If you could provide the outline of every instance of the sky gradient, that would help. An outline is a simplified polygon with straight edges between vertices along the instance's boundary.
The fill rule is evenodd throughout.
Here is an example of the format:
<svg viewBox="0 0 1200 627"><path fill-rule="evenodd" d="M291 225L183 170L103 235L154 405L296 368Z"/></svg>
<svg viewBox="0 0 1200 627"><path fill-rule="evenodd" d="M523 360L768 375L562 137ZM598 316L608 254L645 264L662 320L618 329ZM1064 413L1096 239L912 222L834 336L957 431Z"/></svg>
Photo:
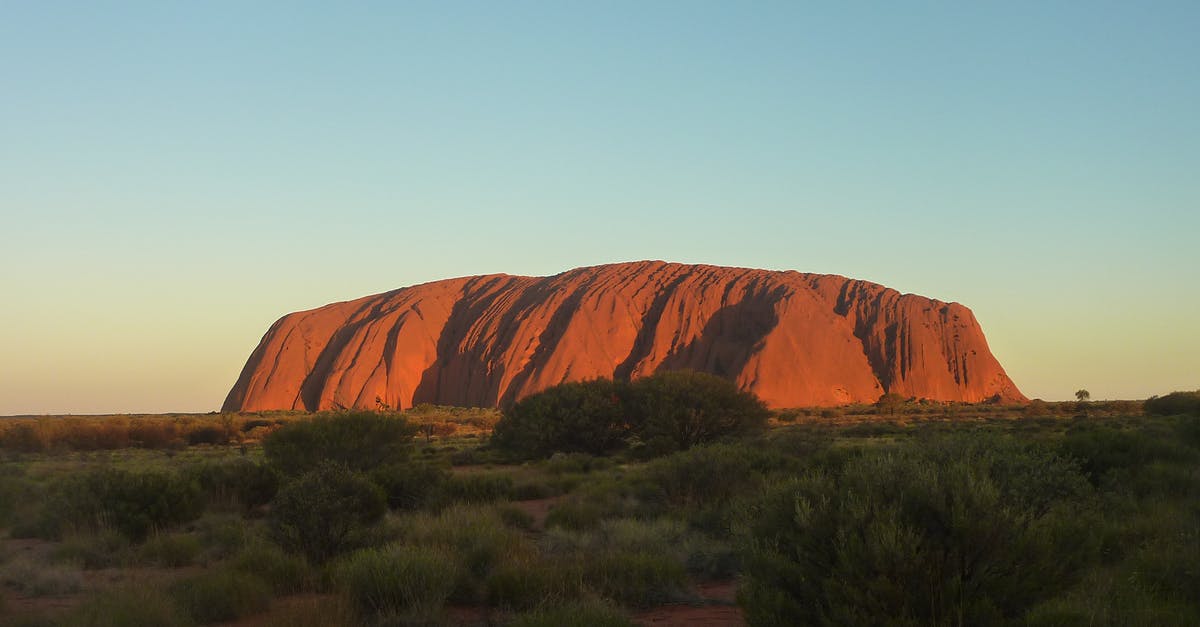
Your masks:
<svg viewBox="0 0 1200 627"><path fill-rule="evenodd" d="M1200 4L1193 2L838 3L823 7L767 2L437 3L46 3L0 3L0 295L0 414L215 411L269 324L285 313L441 278L496 272L544 276L583 265L650 259L840 274L972 307L997 357L1026 396L1059 401L1086 387L1096 399L1137 398L1200 386L1200 42Z"/></svg>

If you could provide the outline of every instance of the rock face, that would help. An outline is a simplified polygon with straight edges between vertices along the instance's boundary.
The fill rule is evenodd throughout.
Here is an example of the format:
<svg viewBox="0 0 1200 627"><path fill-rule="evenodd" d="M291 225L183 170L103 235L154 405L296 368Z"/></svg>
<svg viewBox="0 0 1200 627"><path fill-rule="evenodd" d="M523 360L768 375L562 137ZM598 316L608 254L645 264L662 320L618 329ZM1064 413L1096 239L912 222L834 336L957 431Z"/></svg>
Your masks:
<svg viewBox="0 0 1200 627"><path fill-rule="evenodd" d="M286 315L271 326L251 356L224 403L223 411L392 407L399 410L421 403L466 406L500 406L564 381L598 378L636 378L662 370L693 369L728 377L775 408L876 401L884 391L943 401L1026 400L993 357L973 313L964 306L901 293L877 284L836 276L646 261L580 268L549 277L490 275L443 280Z"/></svg>

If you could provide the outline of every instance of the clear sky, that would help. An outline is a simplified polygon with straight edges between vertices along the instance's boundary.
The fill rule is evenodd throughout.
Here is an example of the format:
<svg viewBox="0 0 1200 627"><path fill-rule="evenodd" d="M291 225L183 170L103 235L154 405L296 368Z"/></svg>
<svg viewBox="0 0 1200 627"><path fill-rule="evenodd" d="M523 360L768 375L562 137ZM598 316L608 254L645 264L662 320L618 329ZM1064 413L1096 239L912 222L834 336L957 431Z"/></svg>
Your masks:
<svg viewBox="0 0 1200 627"><path fill-rule="evenodd" d="M284 313L440 278L491 272L542 275L605 262L650 259L837 273L972 307L1001 363L1027 396L1065 400L1084 387L1096 398L1142 398L1200 384L1200 2L479 2L0 2L0 414L204 411L217 409L267 326Z"/></svg>

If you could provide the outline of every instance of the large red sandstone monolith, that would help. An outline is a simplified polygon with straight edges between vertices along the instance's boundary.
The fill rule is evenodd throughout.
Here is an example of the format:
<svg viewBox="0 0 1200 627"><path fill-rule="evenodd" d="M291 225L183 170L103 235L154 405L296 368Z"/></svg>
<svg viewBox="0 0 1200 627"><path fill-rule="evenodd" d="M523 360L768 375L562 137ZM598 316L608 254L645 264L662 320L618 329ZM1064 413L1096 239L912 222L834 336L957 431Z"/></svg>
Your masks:
<svg viewBox="0 0 1200 627"><path fill-rule="evenodd" d="M972 311L957 303L946 303L839 276L646 261L580 268L549 277L490 275L443 280L286 315L271 326L251 356L223 405L223 411L392 407L400 410L421 403L466 406L499 406L562 382L600 377L632 378L672 369L693 369L728 377L776 408L875 401L884 391L941 401L1026 400L990 352Z"/></svg>

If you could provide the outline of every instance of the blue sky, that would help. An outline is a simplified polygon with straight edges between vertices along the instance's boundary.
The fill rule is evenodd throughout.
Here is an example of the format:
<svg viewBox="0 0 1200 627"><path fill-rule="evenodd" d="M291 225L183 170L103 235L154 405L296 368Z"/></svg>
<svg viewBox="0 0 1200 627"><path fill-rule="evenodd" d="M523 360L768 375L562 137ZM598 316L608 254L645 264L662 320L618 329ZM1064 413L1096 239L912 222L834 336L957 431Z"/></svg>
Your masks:
<svg viewBox="0 0 1200 627"><path fill-rule="evenodd" d="M1200 3L706 3L692 2L524 3L98 3L10 2L0 5L0 215L5 225L0 261L0 413L208 411L217 408L268 324L287 312L439 278L489 272L547 275L578 266L646 258L844 274L972 307L1009 375L1028 396L1062 400L1083 386L1096 398L1132 398L1200 386L1200 72Z"/></svg>

